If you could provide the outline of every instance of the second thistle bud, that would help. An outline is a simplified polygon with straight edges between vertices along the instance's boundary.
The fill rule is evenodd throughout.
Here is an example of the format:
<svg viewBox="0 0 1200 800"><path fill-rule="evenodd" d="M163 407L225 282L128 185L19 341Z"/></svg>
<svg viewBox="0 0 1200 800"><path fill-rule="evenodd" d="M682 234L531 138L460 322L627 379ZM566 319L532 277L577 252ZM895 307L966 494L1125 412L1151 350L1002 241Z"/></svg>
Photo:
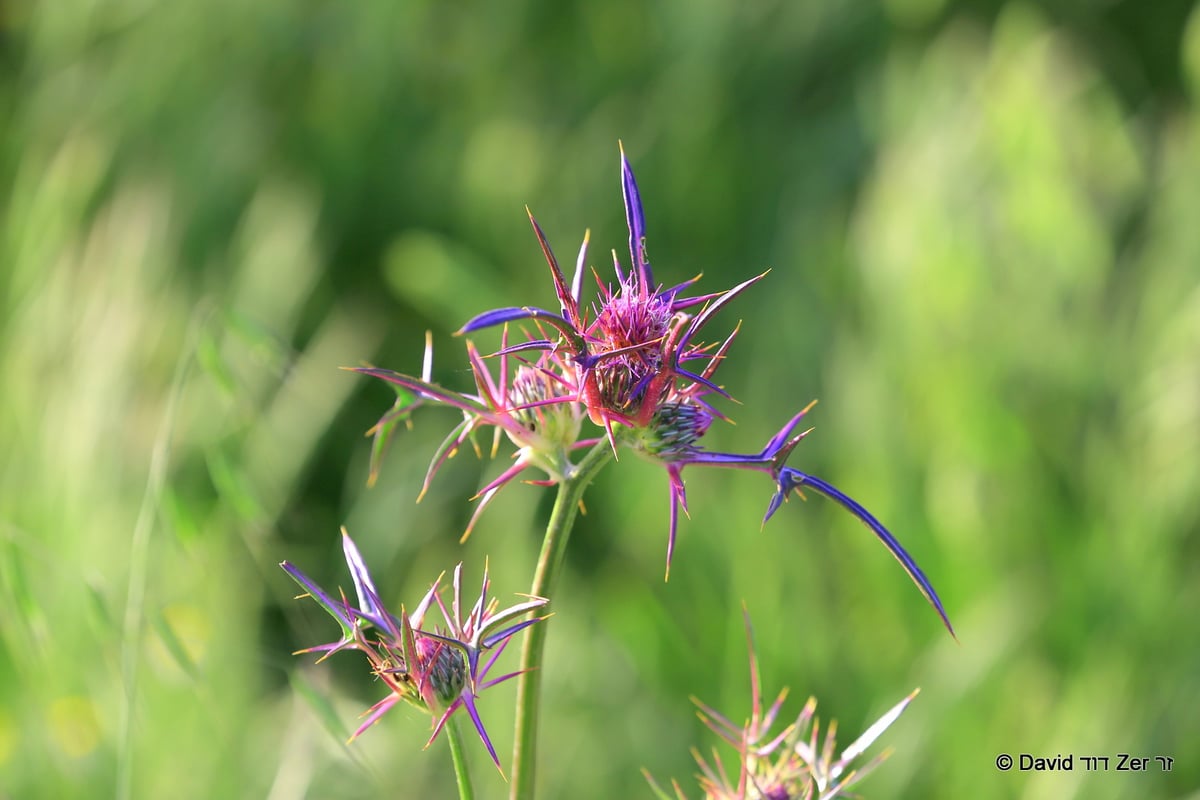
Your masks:
<svg viewBox="0 0 1200 800"><path fill-rule="evenodd" d="M646 428L631 431L634 447L639 451L663 461L670 462L686 459L697 451L697 442L706 433L712 422L712 415L707 409L695 403L685 402L667 402L658 407Z"/></svg>
<svg viewBox="0 0 1200 800"><path fill-rule="evenodd" d="M515 373L509 393L509 399L513 406L512 414L531 434L535 434L552 447L568 447L576 442L580 434L582 420L577 408L573 404L553 401L563 396L557 391L554 379L541 370L526 366L520 366ZM527 443L517 442L521 446Z"/></svg>

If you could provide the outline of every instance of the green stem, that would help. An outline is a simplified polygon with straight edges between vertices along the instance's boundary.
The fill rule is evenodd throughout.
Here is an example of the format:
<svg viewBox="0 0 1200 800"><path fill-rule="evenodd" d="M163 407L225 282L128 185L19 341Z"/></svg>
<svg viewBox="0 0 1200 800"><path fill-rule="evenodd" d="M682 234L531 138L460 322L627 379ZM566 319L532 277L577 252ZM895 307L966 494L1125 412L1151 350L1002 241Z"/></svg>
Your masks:
<svg viewBox="0 0 1200 800"><path fill-rule="evenodd" d="M538 714L543 656L547 626L539 623L526 629L518 680L513 769L510 797L514 800L532 800L535 793ZM558 484L558 491L547 528L530 593L551 600L568 541L584 491L613 454L607 439L596 444L567 477ZM552 603L538 612L543 613L551 607Z"/></svg>
<svg viewBox="0 0 1200 800"><path fill-rule="evenodd" d="M447 722L446 731L448 739L457 782L459 796L460 800L473 800L474 796L461 735L456 717L452 716Z"/></svg>

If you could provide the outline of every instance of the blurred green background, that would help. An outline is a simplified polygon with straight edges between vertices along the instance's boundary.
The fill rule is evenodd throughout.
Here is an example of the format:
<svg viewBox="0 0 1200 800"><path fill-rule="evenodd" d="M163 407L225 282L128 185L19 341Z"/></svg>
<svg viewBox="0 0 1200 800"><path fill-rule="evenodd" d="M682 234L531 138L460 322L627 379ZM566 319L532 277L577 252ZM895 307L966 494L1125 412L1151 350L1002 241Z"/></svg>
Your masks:
<svg viewBox="0 0 1200 800"><path fill-rule="evenodd" d="M351 586L339 553L339 524L356 536L388 601L414 603L438 572L464 559L473 583L489 556L498 597L527 589L550 493L527 485L506 490L462 547L470 495L501 467L466 453L446 466L421 504L414 504L428 460L456 414L427 409L391 448L379 486L366 490L367 429L391 402L388 389L336 369L366 361L417 373L426 329L434 331L436 380L469 389L463 343L449 334L479 310L556 301L522 206L528 202L565 262L590 226L593 263L608 277L608 248L625 249L616 139L623 139L641 184L656 275L671 284L703 272L702 289L721 290L769 266L772 274L720 314L709 339L747 320L720 377L741 403L708 437L713 448L753 451L814 396L814 431L791 460L860 499L893 529L933 579L962 638L956 645L891 558L854 519L822 499L791 503L760 531L771 486L763 476L694 471L670 584L662 583L668 496L663 471L628 456L601 474L573 540L550 637L541 775L544 798L650 796L638 769L693 785L689 746L712 747L687 698L694 694L738 720L750 712L740 602L754 618L767 693L791 686L790 716L814 693L847 742L917 685L924 691L882 741L897 752L861 789L872 798L1183 798L1200 794L1200 14L1187 3L905 0L712 3L506 3L80 0L0 4L0 797L451 797L454 787L444 743L422 752L429 720L401 709L349 747L343 741L381 692L353 653L318 666L291 651L334 638L334 625L275 566L287 557L328 587ZM1173 756L1172 772L1084 772L1081 755ZM1072 773L998 773L998 753L1076 756ZM486 695L482 713L507 762L513 686ZM470 747L481 797L507 792L480 746Z"/></svg>

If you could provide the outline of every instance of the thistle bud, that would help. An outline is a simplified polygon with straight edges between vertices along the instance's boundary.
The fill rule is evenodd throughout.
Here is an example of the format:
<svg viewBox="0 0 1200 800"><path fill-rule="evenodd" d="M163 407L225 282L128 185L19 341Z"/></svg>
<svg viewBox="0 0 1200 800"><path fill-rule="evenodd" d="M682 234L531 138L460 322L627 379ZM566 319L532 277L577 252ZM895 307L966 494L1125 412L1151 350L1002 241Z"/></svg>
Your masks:
<svg viewBox="0 0 1200 800"><path fill-rule="evenodd" d="M460 650L436 639L418 635L416 639L417 667L415 671L420 677L419 688L422 698L430 708L440 710L447 707L460 697L467 681L468 669L464 655Z"/></svg>
<svg viewBox="0 0 1200 800"><path fill-rule="evenodd" d="M633 432L636 449L667 463L689 459L698 451L697 443L704 435L712 423L712 413L698 403L686 402L667 402L658 407L647 427Z"/></svg>
<svg viewBox="0 0 1200 800"><path fill-rule="evenodd" d="M534 434L544 440L543 448L553 449L571 447L579 438L582 419L577 405L566 402L564 397L556 388L556 380L543 370L522 365L515 372L509 392L509 401L512 407L512 415L529 433ZM517 441L510 436L518 446L526 446L528 442Z"/></svg>

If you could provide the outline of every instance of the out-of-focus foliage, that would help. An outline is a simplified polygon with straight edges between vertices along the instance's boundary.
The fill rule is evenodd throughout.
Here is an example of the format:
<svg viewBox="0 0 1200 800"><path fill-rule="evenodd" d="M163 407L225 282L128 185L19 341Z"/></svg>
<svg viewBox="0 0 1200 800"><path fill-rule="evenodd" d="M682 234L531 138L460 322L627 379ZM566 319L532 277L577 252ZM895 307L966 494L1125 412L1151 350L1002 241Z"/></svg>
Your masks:
<svg viewBox="0 0 1200 800"><path fill-rule="evenodd" d="M500 466L462 453L416 506L424 466L455 415L421 410L389 451L378 486L367 491L368 427L395 397L336 367L368 361L416 373L427 328L434 330L434 379L465 390L465 354L451 332L481 309L555 300L522 204L530 204L561 256L572 254L587 226L602 276L608 247L624 247L616 139L623 139L641 184L656 275L671 284L704 272L701 288L722 289L771 266L771 275L721 315L747 321L721 376L741 404L726 407L739 424L712 430L713 447L752 451L813 396L815 430L792 460L860 498L898 534L938 587L962 640L956 645L872 536L821 498L791 504L758 530L771 488L761 476L695 472L670 584L661 583L668 495L658 470L625 457L590 492L551 625L542 779L545 798L650 796L639 769L683 778L695 771L687 749L705 738L686 698L694 693L735 719L749 713L739 608L744 598L755 621L765 682L809 696L854 731L918 685L922 695L884 739L898 752L861 787L867 797L1181 798L1200 786L1200 490L1200 14L1187 4L965 2L521 3L19 1L0 6L0 794L7 797L447 797L454 789L446 750L421 751L427 720L400 713L345 747L355 716L382 695L345 653L317 671L290 651L333 635L275 565L286 556L327 587L339 584L339 524L355 534L388 602L419 593L447 566L490 558L496 595L527 589L547 504L540 488L507 491L460 547L471 495ZM1172 772L1085 772L1080 756L1174 756ZM1000 753L1077 756L1071 773L997 772ZM482 705L499 750L510 747L511 694L498 689ZM482 797L506 792L483 752L472 752Z"/></svg>

